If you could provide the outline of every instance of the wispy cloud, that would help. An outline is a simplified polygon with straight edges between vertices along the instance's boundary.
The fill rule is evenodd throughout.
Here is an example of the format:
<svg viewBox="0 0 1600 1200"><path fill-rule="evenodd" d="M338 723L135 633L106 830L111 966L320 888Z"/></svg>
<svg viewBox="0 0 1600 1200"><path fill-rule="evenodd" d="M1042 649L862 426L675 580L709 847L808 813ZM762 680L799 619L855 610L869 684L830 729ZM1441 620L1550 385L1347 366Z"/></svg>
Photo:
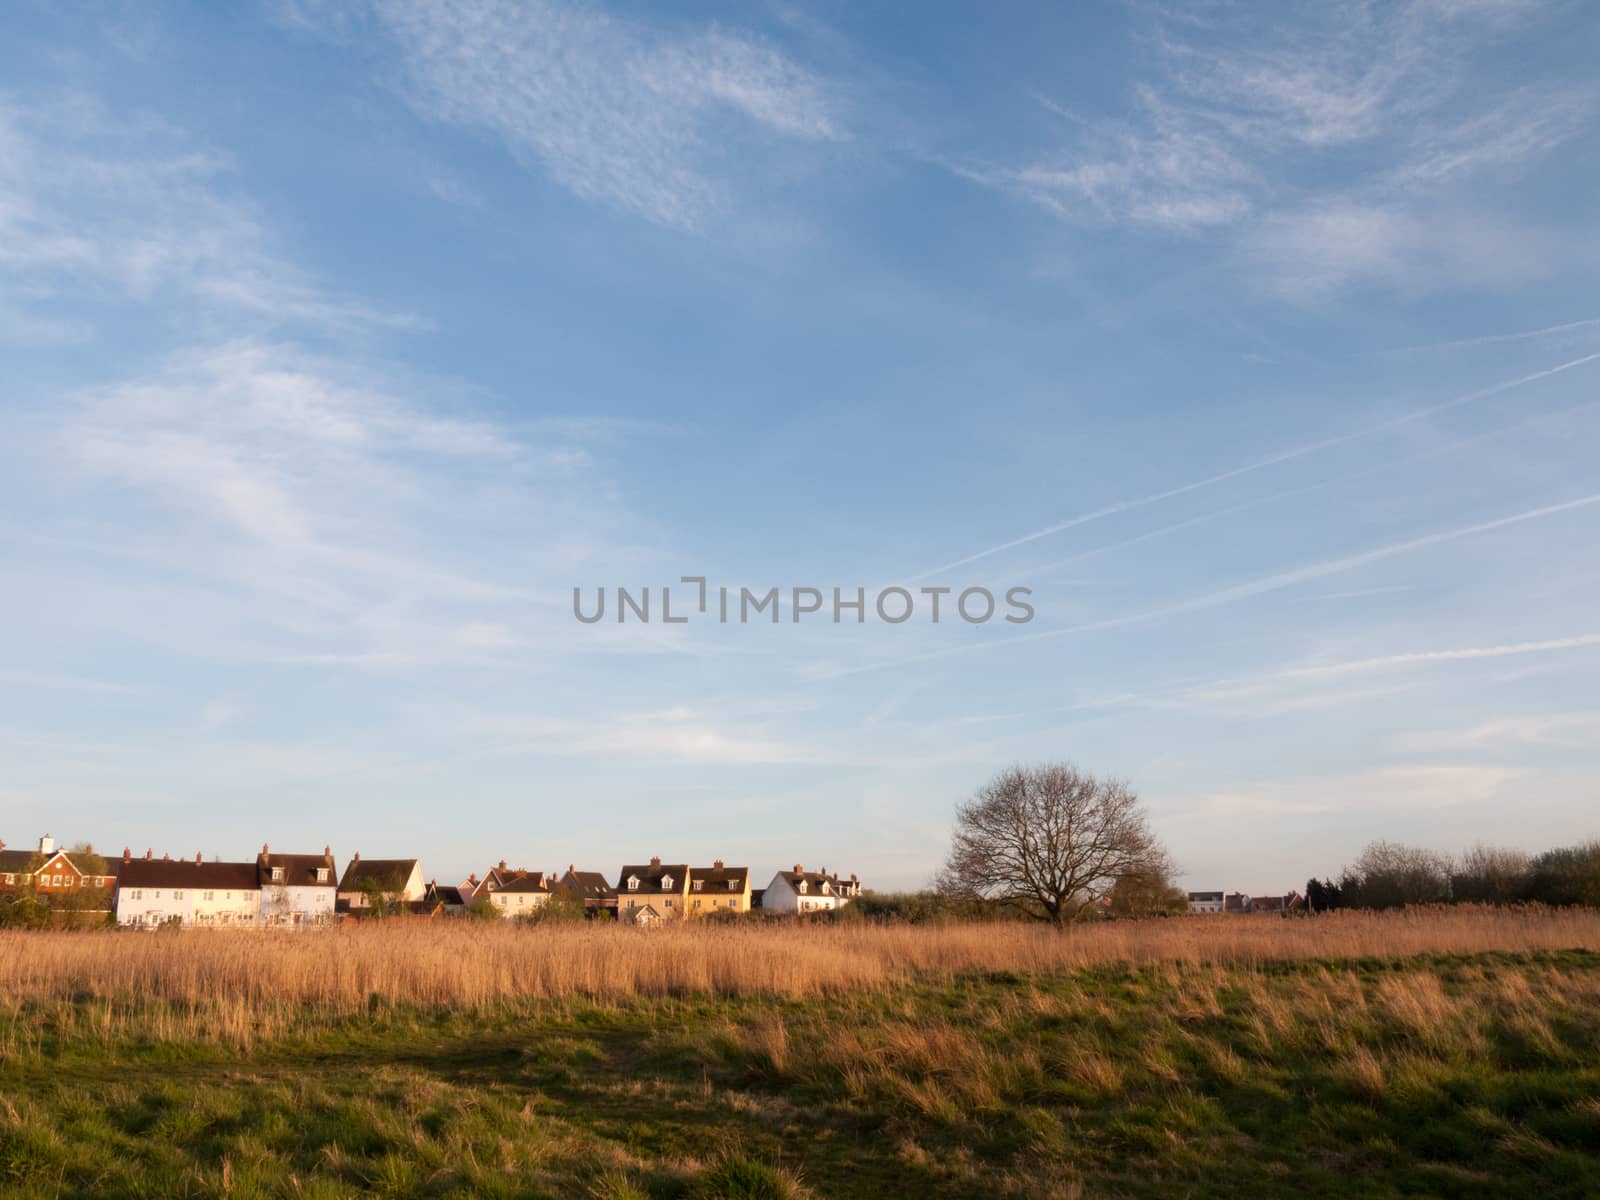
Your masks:
<svg viewBox="0 0 1600 1200"><path fill-rule="evenodd" d="M583 442L555 431L515 433L472 414L475 406L444 383L392 378L379 367L313 354L292 344L243 339L175 355L156 370L115 385L86 391L60 406L47 435L21 429L74 493L103 502L98 528L112 558L139 560L141 586L163 588L163 605L189 604L207 617L186 633L190 652L204 652L209 626L232 657L388 670L438 664L489 665L551 646L566 592L545 583L545 573L611 547L622 522L604 472ZM100 607L128 619L151 604L145 600ZM73 571L92 574L98 555L75 555ZM226 606L196 602L220 587L231 600Z"/></svg>
<svg viewBox="0 0 1600 1200"><path fill-rule="evenodd" d="M746 172L763 144L834 142L846 138L843 102L824 80L757 36L715 25L685 32L670 32L582 5L537 0L522 5L496 0L465 0L445 5L406 0L375 0L369 25L398 48L405 67L401 94L428 119L477 130L500 139L515 155L579 196L679 230L699 230L734 204L739 189L730 180L735 159ZM348 37L359 18L346 7L302 3L287 9L292 22Z"/></svg>
<svg viewBox="0 0 1600 1200"><path fill-rule="evenodd" d="M1480 722L1461 729L1425 731L1401 734L1394 739L1395 749L1417 753L1455 753L1463 751L1515 751L1533 748L1564 748L1592 750L1600 746L1600 710L1519 715Z"/></svg>
<svg viewBox="0 0 1600 1200"><path fill-rule="evenodd" d="M337 295L290 261L250 204L230 190L231 160L155 117L113 114L91 95L68 92L22 99L0 95L0 310L21 305L30 313L28 326L10 328L10 338L55 341L88 337L93 321L80 307L67 314L52 312L51 304L93 298L99 306L113 300L146 304L164 299L187 300L205 311L247 315L266 322L310 324L322 330L358 327L424 328L426 323L415 315L388 311Z"/></svg>
<svg viewBox="0 0 1600 1200"><path fill-rule="evenodd" d="M1551 80L1514 89L1486 87L1483 58L1511 24L1535 18L1532 10L1436 4L1429 0L1377 5L1351 0L1294 9L1297 18L1263 26L1254 13L1217 5L1199 14L1157 11L1151 69L1132 86L1124 113L1084 113L1044 101L1067 119L1057 145L1013 166L973 161L955 168L967 178L1023 196L1069 222L1181 234L1229 231L1255 279L1292 298L1313 299L1350 286L1376 284L1418 291L1446 284L1494 282L1544 273L1562 265L1554 239L1480 207L1463 183L1490 174L1505 178L1590 129L1598 98L1592 80Z"/></svg>

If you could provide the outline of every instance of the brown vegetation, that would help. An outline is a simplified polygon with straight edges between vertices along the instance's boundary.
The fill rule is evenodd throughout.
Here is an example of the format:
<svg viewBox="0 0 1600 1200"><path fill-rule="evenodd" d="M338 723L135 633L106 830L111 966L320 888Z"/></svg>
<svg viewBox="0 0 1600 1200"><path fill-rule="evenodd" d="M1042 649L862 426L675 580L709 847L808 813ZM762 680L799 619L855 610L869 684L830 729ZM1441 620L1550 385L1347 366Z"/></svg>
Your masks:
<svg viewBox="0 0 1600 1200"><path fill-rule="evenodd" d="M1287 960L1391 959L1414 955L1600 949L1600 912L1589 910L1454 908L1334 914L1308 919L1205 917L1080 925L1061 931L1032 925L675 927L652 932L592 926L529 929L497 924L387 922L315 933L200 931L169 933L0 931L0 1023L11 1040L52 1020L113 1037L134 1009L148 1033L160 1040L198 1038L242 1045L383 1004L461 1011L550 999L614 1000L701 995L800 997L825 992L880 991L911 982L937 982L973 972L1044 978L1103 964L1252 967ZM150 1029L150 1006L160 1006L160 1020Z"/></svg>

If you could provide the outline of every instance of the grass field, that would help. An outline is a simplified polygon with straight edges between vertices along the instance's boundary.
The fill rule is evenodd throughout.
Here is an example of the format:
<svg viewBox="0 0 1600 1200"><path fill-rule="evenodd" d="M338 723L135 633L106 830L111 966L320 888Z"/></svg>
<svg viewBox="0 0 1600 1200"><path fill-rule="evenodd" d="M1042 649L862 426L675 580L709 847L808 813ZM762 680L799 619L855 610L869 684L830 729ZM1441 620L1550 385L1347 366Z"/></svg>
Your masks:
<svg viewBox="0 0 1600 1200"><path fill-rule="evenodd" d="M22 1196L352 1196L606 1197L921 1196L1591 1196L1600 1194L1600 913L1456 910L1311 919L1203 918L1098 925L1061 933L1015 926L702 928L658 932L401 924L312 935L48 933L0 935L0 1194Z"/></svg>

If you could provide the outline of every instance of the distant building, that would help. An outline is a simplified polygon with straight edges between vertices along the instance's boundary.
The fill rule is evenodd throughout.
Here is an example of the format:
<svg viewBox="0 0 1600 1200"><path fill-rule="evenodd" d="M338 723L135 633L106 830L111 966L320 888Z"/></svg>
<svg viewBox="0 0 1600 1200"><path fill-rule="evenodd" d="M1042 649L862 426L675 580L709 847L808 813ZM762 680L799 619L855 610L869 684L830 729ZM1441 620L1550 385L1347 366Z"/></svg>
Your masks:
<svg viewBox="0 0 1600 1200"><path fill-rule="evenodd" d="M363 860L357 852L349 862L338 885L336 904L337 910L358 916L371 912L373 900L396 907L424 899L425 889L418 860Z"/></svg>
<svg viewBox="0 0 1600 1200"><path fill-rule="evenodd" d="M554 885L557 892L581 901L590 916L603 912L615 917L618 903L617 889L613 888L602 873L576 870L574 865L570 864L568 870Z"/></svg>
<svg viewBox="0 0 1600 1200"><path fill-rule="evenodd" d="M334 920L338 888L337 867L329 846L320 854L276 854L264 843L256 861L260 890L260 924L268 928L296 929L327 925Z"/></svg>
<svg viewBox="0 0 1600 1200"><path fill-rule="evenodd" d="M111 889L115 882L115 874L108 863L104 874L86 871L87 864L76 863L68 852L60 849L48 833L39 839L35 850L10 849L0 840L0 894L31 888L35 896L47 901L75 897L86 892L103 892L109 907Z"/></svg>
<svg viewBox="0 0 1600 1200"><path fill-rule="evenodd" d="M428 884L423 901L437 903L443 915L450 916L459 916L465 913L468 902L461 888L456 886L440 885L435 881Z"/></svg>
<svg viewBox="0 0 1600 1200"><path fill-rule="evenodd" d="M621 870L616 890L618 901L617 917L624 922L645 924L681 919L686 916L689 885L689 867L685 864L663 865L657 855L646 865L625 865Z"/></svg>
<svg viewBox="0 0 1600 1200"><path fill-rule="evenodd" d="M116 921L119 925L150 928L163 925L256 928L260 919L260 887L257 863L206 861L198 853L193 860L155 859L148 849L143 858L134 858L126 848L119 868L115 902Z"/></svg>
<svg viewBox="0 0 1600 1200"><path fill-rule="evenodd" d="M1187 894L1187 901L1188 911L1193 914L1208 913L1220 913L1224 911L1224 893L1220 891L1212 892L1196 892L1192 891Z"/></svg>
<svg viewBox="0 0 1600 1200"><path fill-rule="evenodd" d="M745 867L727 868L722 860L717 859L711 868L692 868L689 876L688 915L695 917L747 912L751 909L749 870Z"/></svg>
<svg viewBox="0 0 1600 1200"><path fill-rule="evenodd" d="M500 885L488 894L490 903L497 915L503 918L513 918L530 916L549 901L553 894L553 876L544 872L530 872L523 868L505 874Z"/></svg>
<svg viewBox="0 0 1600 1200"><path fill-rule="evenodd" d="M766 911L807 913L834 910L860 895L861 885L855 874L844 881L824 869L810 873L797 863L791 871L778 871L763 891L761 906Z"/></svg>

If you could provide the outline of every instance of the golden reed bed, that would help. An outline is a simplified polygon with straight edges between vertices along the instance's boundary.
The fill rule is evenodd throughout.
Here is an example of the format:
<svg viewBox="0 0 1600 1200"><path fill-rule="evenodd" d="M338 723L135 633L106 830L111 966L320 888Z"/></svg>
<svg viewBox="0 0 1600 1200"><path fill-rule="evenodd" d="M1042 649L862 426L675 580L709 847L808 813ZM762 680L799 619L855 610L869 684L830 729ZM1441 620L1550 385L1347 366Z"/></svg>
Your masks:
<svg viewBox="0 0 1600 1200"><path fill-rule="evenodd" d="M1102 964L1163 962L1247 966L1281 960L1397 957L1428 953L1600 949L1600 911L1456 907L1384 913L1337 913L1306 919L1214 916L1086 924L1058 932L1044 926L976 924L942 926L698 925L643 931L604 926L524 927L466 922L389 922L300 934L196 930L175 934L112 932L0 932L0 999L16 1002L131 997L173 1002L220 1001L358 1011L373 999L432 1007L472 1008L517 1000L711 994L802 996L819 988L873 989L983 970L1049 975Z"/></svg>

